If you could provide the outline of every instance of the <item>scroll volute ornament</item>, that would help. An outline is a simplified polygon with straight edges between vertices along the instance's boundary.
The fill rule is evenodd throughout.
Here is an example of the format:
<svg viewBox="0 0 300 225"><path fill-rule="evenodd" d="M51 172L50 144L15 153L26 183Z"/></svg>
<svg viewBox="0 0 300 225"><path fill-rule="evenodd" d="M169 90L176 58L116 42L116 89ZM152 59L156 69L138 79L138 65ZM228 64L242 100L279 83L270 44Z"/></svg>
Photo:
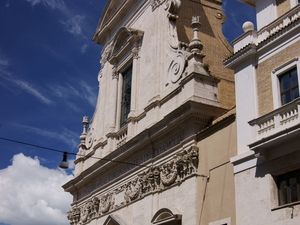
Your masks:
<svg viewBox="0 0 300 225"><path fill-rule="evenodd" d="M169 0L166 2L165 9L169 12L168 17L171 19L176 19L178 18L179 10L180 12L181 1L179 0Z"/></svg>

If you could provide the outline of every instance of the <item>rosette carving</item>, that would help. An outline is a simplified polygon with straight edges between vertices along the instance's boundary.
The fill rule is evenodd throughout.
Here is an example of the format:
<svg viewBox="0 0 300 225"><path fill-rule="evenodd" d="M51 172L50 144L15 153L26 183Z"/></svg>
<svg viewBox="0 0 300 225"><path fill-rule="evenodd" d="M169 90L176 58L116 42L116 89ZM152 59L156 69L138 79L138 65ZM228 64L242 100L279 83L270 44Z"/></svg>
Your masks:
<svg viewBox="0 0 300 225"><path fill-rule="evenodd" d="M184 54L182 52L178 52L178 53L174 60L172 60L168 69L168 74L172 82L175 83L182 77L182 74L185 68L186 64L186 60Z"/></svg>

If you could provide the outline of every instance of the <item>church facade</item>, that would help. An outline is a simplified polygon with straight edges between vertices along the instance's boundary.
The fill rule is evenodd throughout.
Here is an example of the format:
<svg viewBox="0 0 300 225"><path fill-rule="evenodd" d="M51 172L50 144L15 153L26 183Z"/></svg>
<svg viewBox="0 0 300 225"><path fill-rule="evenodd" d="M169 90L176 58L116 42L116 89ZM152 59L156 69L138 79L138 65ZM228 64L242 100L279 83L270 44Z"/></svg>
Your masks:
<svg viewBox="0 0 300 225"><path fill-rule="evenodd" d="M233 169L229 159L237 154L236 139L234 80L233 71L224 67L221 61L233 54L232 49L222 34L222 24L225 20L221 0L204 1L200 0L108 0L92 40L103 46L101 57L101 69L97 77L100 85L98 99L94 115L90 120L85 117L83 121L83 132L80 138L79 152L75 161L75 177L62 187L73 195L73 202L68 217L71 225L88 224L122 225L159 224L208 224L212 225L227 224L235 225L235 201Z"/></svg>
<svg viewBox="0 0 300 225"><path fill-rule="evenodd" d="M222 34L222 24L225 20L221 0L108 0L93 38L94 42L103 46L101 54L101 69L98 75L99 95L94 115L90 120L84 116L74 178L62 187L74 196L68 216L71 225L87 224L94 225L138 225L142 224L181 225L248 225L280 225L300 223L300 101L299 96L300 64L300 0L239 0L256 8L257 32L252 23L246 22L243 26L245 33L233 41L233 50Z"/></svg>

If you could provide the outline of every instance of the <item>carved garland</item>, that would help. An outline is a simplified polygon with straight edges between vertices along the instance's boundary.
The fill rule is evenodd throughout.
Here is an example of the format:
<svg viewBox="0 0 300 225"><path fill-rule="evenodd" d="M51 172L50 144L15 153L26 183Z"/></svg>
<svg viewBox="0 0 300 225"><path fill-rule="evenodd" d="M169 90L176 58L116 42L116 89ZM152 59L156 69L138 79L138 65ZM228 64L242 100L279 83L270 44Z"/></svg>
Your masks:
<svg viewBox="0 0 300 225"><path fill-rule="evenodd" d="M198 148L194 146L189 149L174 155L173 159L163 165L152 167L140 174L134 179L129 181L122 186L105 194L98 197L94 197L90 200L80 207L75 207L70 211L68 213L67 217L70 221L70 225L77 225L86 223L93 219L119 208L131 202L139 199L148 194L162 190L176 183L182 182L191 175L197 173L198 163ZM124 199L121 204L115 204L115 196L120 193L123 195Z"/></svg>

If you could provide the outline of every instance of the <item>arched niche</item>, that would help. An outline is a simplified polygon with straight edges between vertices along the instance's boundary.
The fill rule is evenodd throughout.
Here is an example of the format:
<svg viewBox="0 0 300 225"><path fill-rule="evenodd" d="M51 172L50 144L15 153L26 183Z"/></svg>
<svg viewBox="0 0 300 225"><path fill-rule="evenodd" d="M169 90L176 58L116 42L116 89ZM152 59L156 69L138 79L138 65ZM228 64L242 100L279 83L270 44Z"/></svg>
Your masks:
<svg viewBox="0 0 300 225"><path fill-rule="evenodd" d="M183 224L181 222L182 215L179 213L174 214L171 210L166 208L163 208L156 212L151 221L152 224L163 225L179 225Z"/></svg>

